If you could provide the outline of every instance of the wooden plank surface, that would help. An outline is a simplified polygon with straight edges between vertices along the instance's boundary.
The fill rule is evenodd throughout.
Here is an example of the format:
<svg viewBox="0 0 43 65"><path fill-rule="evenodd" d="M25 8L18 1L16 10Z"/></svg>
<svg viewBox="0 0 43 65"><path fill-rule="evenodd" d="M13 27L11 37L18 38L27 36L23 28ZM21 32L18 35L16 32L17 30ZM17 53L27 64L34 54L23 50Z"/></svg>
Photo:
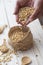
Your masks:
<svg viewBox="0 0 43 65"><path fill-rule="evenodd" d="M12 62L8 63L8 65L12 65L13 64L13 65L21 65L21 58L26 55L28 56L32 59L32 63L30 65L43 65L43 31L40 25L39 20L37 20L34 23L32 23L30 25L28 25L30 27L31 31L32 31L33 37L34 38L34 47L31 49L27 51L24 52L21 52L21 51L17 52L17 56L16 55L14 55L14 60ZM8 31L10 29L10 27L14 26L19 25L16 23L16 19L15 16L13 14L16 3L16 0L4 0L5 1L1 0L1 2L0 2L0 14L1 16L0 16L0 21L1 22L0 25L7 24L8 25L7 30L5 29L4 33L0 36L0 43L1 43L1 41L3 38L6 38L8 42L8 38L7 35L8 35ZM38 55L38 57L35 56ZM16 61L18 64L16 64ZM41 41L39 42L39 40ZM4 11L2 12L2 11ZM37 22L37 23L36 22Z"/></svg>
<svg viewBox="0 0 43 65"><path fill-rule="evenodd" d="M6 24L8 25L6 29L4 30L3 34L0 35L0 45L4 44L3 43L3 39L7 39L6 40L8 44L8 32L10 28L9 27L8 21L5 11L3 1L1 0L0 3L0 26L2 26ZM7 64L9 65L13 65L11 64L15 65L19 65L17 64L16 63L18 62L16 58L17 58L16 55L13 55L13 60L12 61ZM5 64L1 63L3 64L1 65L7 65ZM15 60L15 61L14 62L14 60Z"/></svg>

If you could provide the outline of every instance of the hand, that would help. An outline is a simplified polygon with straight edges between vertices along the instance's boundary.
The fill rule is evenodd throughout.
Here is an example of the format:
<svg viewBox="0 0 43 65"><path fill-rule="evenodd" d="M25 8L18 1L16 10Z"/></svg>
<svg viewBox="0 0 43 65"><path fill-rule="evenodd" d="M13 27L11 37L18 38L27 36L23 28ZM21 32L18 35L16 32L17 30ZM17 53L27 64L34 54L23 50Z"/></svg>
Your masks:
<svg viewBox="0 0 43 65"><path fill-rule="evenodd" d="M25 26L34 20L40 17L41 16L43 16L43 0L35 0L35 1L34 4L35 8L34 6L35 9L33 13L28 19L26 23L24 24ZM36 3L37 1L37 4L35 4Z"/></svg>
<svg viewBox="0 0 43 65"><path fill-rule="evenodd" d="M20 23L18 20L19 18L18 17L19 9L25 6L31 6L29 7L33 6L33 0L18 0L16 4L16 8L14 13L16 16L16 21ZM21 22L21 24L22 24L22 23Z"/></svg>
<svg viewBox="0 0 43 65"><path fill-rule="evenodd" d="M18 0L16 5L16 9L14 14L15 14L17 19L16 19L18 23L20 23L20 24L25 26L37 18L43 14L43 0ZM24 23L22 23L18 21L18 16L19 10L22 6L23 8L25 6L30 6L31 8L31 6L35 8L35 9L32 15L28 18L27 22L23 24ZM34 3L38 2L37 3L37 4Z"/></svg>

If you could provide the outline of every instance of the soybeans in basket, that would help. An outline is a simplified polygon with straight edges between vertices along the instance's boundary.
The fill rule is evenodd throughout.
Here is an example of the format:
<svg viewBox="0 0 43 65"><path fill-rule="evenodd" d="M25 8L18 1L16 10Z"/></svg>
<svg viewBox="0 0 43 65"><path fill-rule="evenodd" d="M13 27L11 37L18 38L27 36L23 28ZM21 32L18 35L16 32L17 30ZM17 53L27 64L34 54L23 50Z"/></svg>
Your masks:
<svg viewBox="0 0 43 65"><path fill-rule="evenodd" d="M17 42L21 40L22 38L23 40L23 38L26 34L26 32L23 32L22 30L20 31L14 31L10 38L15 42Z"/></svg>

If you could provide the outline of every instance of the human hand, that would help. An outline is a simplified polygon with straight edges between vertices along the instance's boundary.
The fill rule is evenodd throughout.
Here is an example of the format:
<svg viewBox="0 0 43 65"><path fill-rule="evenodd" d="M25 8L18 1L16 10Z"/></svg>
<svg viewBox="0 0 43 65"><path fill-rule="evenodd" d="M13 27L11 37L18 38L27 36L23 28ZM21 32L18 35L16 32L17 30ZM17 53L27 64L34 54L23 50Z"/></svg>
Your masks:
<svg viewBox="0 0 43 65"><path fill-rule="evenodd" d="M29 17L26 23L24 24L25 26L34 20L38 18L40 18L40 16L43 16L43 0L35 0L34 5L35 10L34 10L33 14Z"/></svg>
<svg viewBox="0 0 43 65"><path fill-rule="evenodd" d="M19 22L18 19L19 19L18 16L20 8L28 6L30 7L33 6L33 1L31 0L18 0L16 4L16 8L14 13L16 16L16 21Z"/></svg>
<svg viewBox="0 0 43 65"><path fill-rule="evenodd" d="M16 5L16 9L14 14L16 15L16 21L22 25L26 26L28 24L40 16L41 14L43 14L43 0L18 0ZM30 6L30 7L32 6L33 7L36 9L34 11L31 16L28 18L28 20L26 21L26 23L23 24L23 23L18 21L18 13L19 13L19 9L25 6ZM37 4L35 4L37 2ZM35 5L36 5L36 6ZM34 6L35 6L35 7Z"/></svg>

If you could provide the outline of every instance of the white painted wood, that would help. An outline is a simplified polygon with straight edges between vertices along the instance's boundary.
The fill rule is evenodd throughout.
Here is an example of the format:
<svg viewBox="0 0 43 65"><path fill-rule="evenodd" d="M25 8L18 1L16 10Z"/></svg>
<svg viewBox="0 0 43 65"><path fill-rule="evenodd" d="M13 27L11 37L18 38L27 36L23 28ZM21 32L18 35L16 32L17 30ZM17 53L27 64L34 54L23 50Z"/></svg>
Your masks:
<svg viewBox="0 0 43 65"><path fill-rule="evenodd" d="M3 5L2 0L1 0L0 5L0 26L2 26L6 24L8 25L7 21L6 16ZM8 38L6 36L8 32L9 29L7 28L9 27L5 28L4 32L2 33L4 34L0 34L0 40L1 42L3 38ZM6 29L7 29L7 30L6 31Z"/></svg>
<svg viewBox="0 0 43 65"><path fill-rule="evenodd" d="M38 18L36 21L29 24L29 26L33 34L34 40L43 58L43 31L42 26L41 28ZM36 22L37 22L37 23L36 24Z"/></svg>
<svg viewBox="0 0 43 65"><path fill-rule="evenodd" d="M32 31L33 37L34 38L34 47L32 49L29 50L24 52L21 52L21 51L17 53L18 54L17 57L14 55L15 57L14 57L14 60L11 63L8 63L8 65L12 65L13 63L14 65L21 65L21 58L26 55L27 56L29 56L32 59L32 63L30 65L43 65L43 31L39 22L39 20L36 20L36 21L30 24L29 24L29 27L30 27L31 31ZM1 17L2 17L2 20L5 20L6 19L8 25L10 25L8 26L9 27L9 26L12 27L12 26L19 25L16 22L15 16L13 15L14 9L16 3L16 0L5 0L3 1L3 6L0 7L0 8L2 7L3 10L5 11L3 12ZM3 19L3 14L6 16L4 17L5 19ZM35 56L38 55L38 57ZM18 64L15 63L18 62ZM39 42L39 40L41 41ZM4 9L3 8L4 8ZM2 10L1 11L2 11ZM4 23L4 22L3 22ZM9 28L8 28L9 29ZM7 33L7 32L6 33ZM5 33L4 33L5 34ZM7 35L7 34L6 34Z"/></svg>
<svg viewBox="0 0 43 65"><path fill-rule="evenodd" d="M6 24L8 25L6 29L4 30L3 34L0 34L0 45L2 45L3 41L3 39L6 39L8 42L8 36L9 26L8 22L5 11L3 1L1 0L0 5L0 26L2 26ZM13 57L12 61L7 64L10 65L19 65L15 63L17 63L17 60L16 55L13 55ZM5 65L4 63L3 65Z"/></svg>
<svg viewBox="0 0 43 65"><path fill-rule="evenodd" d="M6 12L7 12L7 16L9 21L10 28L11 27L19 24L16 23L16 18L14 14L13 15L16 4L15 6L16 3L16 0L10 0L12 1L8 0L5 0L4 4Z"/></svg>

